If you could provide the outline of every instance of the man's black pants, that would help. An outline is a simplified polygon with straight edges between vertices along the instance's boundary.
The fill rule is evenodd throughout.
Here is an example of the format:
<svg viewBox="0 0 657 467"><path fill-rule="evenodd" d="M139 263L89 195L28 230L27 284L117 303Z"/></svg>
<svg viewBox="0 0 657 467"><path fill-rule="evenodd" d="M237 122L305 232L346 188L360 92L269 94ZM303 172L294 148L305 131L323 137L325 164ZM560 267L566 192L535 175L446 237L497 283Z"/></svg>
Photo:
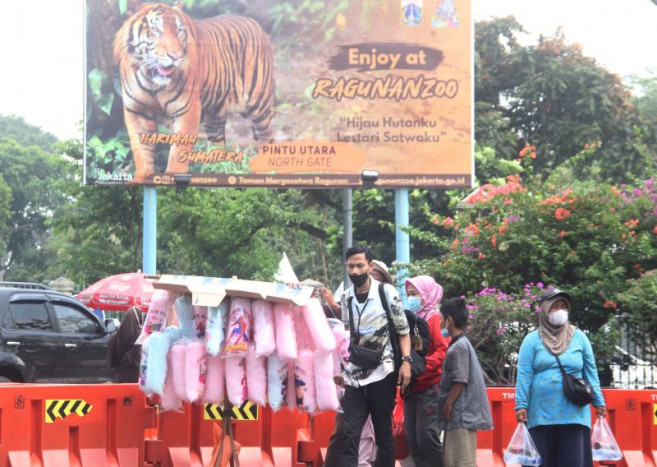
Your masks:
<svg viewBox="0 0 657 467"><path fill-rule="evenodd" d="M344 434L339 465L346 467L357 467L359 447L362 428L369 414L371 416L374 429L377 448L377 459L376 466L381 467L393 467L395 462L394 447L392 432L392 413L395 403L397 375L393 372L380 381L356 388L351 386L346 386L343 402L343 424Z"/></svg>

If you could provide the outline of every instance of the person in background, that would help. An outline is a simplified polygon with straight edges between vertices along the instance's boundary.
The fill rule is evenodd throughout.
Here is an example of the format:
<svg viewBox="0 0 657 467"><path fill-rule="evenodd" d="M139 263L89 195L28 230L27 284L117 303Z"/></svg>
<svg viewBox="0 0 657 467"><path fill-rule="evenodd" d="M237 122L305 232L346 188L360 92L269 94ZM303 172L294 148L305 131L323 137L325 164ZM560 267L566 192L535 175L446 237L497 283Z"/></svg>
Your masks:
<svg viewBox="0 0 657 467"><path fill-rule="evenodd" d="M474 349L464 332L468 319L465 301L461 298L453 298L445 301L440 311L442 317L443 335L448 334L451 339L444 361L442 376L439 385L438 405L439 411L439 428L444 430L443 463L444 467L476 467L476 431L493 429L492 419L486 391L483 373Z"/></svg>
<svg viewBox="0 0 657 467"><path fill-rule="evenodd" d="M379 282L370 276L373 266L371 251L366 246L354 245L347 250L345 267L353 285L342 295L341 303L343 322L351 315L354 323L350 332L352 339L350 347L351 359L344 372L345 394L342 404L344 437L339 462L339 466L354 467L358 464L358 451L362 428L367 419L371 415L377 446L377 465L384 467L393 467L395 463L392 429L392 411L395 403L396 385L400 383L402 391L406 390L410 381L410 332L398 292L393 286L385 284L382 289L390 311L391 320L397 332L401 354L401 363L398 373L395 367L388 315L379 295ZM368 369L357 365L353 360L354 348L366 349ZM373 355L378 353L374 367L368 367L375 359Z"/></svg>
<svg viewBox="0 0 657 467"><path fill-rule="evenodd" d="M371 417L368 417L361 432L359 447L358 466L363 467L374 465L377 450ZM329 440L328 446L324 463L325 467L339 467L338 460L342 441L344 436L343 429L342 412L337 412L334 431ZM393 278L388 271L387 265L381 261L373 260L372 263L373 267L370 276L380 282L394 286L394 282ZM337 310L333 310L339 315L341 315L341 307L333 300L333 295L327 287L319 288L319 292L324 299L327 306L331 307L331 302L337 305ZM340 377L336 383L343 386L343 379Z"/></svg>
<svg viewBox="0 0 657 467"><path fill-rule="evenodd" d="M426 366L425 371L416 378L411 385L409 394L404 398L404 427L409 450L417 467L442 466L442 448L438 426L438 385L441 378L443 362L447 349L448 341L441 335L441 320L438 306L443 294L443 288L431 276L421 275L405 280L405 286L407 297L408 310L418 318L427 322L429 330L429 349L424 349Z"/></svg>
<svg viewBox="0 0 657 467"><path fill-rule="evenodd" d="M126 313L120 326L117 331L109 340L106 361L108 366L114 369L114 374L113 381L116 383L134 383L138 381L140 359L141 355L141 346L135 344L136 338L140 335L144 320L141 310L137 307L131 307Z"/></svg>
<svg viewBox="0 0 657 467"><path fill-rule="evenodd" d="M591 430L591 412L588 406L578 406L565 397L563 390L563 378L556 356L558 356L566 372L585 379L593 389L594 401L597 417L604 417L606 413L605 403L600 387L591 344L586 335L568 322L571 299L570 295L555 288L539 298L539 327L524 338L519 351L516 390L516 417L518 422L528 422L529 431L542 459L542 467L592 467Z"/></svg>

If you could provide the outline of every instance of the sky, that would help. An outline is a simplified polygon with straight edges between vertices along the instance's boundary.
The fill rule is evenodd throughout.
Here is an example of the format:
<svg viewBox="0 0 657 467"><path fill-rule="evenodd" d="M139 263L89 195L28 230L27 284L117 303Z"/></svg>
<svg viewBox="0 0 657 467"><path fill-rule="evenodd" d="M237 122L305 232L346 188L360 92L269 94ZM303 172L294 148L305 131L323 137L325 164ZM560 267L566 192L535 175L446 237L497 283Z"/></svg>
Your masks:
<svg viewBox="0 0 657 467"><path fill-rule="evenodd" d="M82 133L84 83L83 70L83 0L20 0L3 2L3 26L0 30L0 37L4 45L2 72L0 76L0 114L21 116L30 124L37 125L61 139L80 138ZM657 55L653 52L657 39L657 5L648 0L472 0L474 19L478 21L498 17L514 15L530 34L524 38L527 44L534 43L539 34L551 35L562 25L567 41L583 44L583 54L594 58L610 71L625 76L634 74L647 76L650 68L657 69Z"/></svg>

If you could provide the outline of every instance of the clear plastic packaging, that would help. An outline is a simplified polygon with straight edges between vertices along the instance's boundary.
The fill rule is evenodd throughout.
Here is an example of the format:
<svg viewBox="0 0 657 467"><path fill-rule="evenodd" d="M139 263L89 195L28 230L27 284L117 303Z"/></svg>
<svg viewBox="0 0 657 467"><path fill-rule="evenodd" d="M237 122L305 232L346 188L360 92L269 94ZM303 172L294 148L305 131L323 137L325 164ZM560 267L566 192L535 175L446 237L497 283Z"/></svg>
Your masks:
<svg viewBox="0 0 657 467"><path fill-rule="evenodd" d="M505 451L503 459L506 464L519 464L525 466L537 466L541 465L542 459L532 439L529 431L524 423L519 423Z"/></svg>
<svg viewBox="0 0 657 467"><path fill-rule="evenodd" d="M605 418L597 418L597 419L593 427L591 440L592 444L592 453L594 461L616 461L622 459L622 453L612 432Z"/></svg>

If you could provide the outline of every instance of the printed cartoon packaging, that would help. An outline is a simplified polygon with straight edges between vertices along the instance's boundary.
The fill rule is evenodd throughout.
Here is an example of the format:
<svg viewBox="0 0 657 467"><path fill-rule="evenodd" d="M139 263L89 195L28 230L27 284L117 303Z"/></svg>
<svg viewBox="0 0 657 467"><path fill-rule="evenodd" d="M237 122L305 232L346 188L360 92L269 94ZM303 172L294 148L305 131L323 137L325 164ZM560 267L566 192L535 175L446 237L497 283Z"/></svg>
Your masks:
<svg viewBox="0 0 657 467"><path fill-rule="evenodd" d="M245 357L248 349L248 344L251 339L251 300L244 298L233 298L231 302L225 346L223 352L224 356L238 356Z"/></svg>

